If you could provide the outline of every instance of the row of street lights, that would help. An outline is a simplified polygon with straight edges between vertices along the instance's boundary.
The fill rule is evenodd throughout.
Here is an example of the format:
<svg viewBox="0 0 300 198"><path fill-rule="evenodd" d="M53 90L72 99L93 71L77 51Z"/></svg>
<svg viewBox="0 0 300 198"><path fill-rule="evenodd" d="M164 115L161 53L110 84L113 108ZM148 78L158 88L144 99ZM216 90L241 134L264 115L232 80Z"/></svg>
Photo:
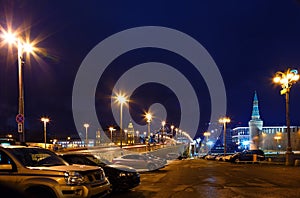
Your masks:
<svg viewBox="0 0 300 198"><path fill-rule="evenodd" d="M31 53L35 50L32 44L28 42L24 42L24 40L18 37L14 34L9 31L8 32L4 31L2 36L7 43L12 44L17 47L18 53L18 84L19 88L18 109L18 113L16 117L16 120L18 124L18 130L20 137L20 142L25 143L24 116L24 98L23 75L23 67L25 63L24 53ZM290 137L290 128L289 105L289 95L292 85L296 83L299 79L299 75L297 70L288 68L285 72L278 71L273 79L274 83L280 84L282 88L281 95L285 95L286 107L286 116L287 132L288 142L286 152L286 165L290 165L293 164L293 155ZM121 141L120 146L122 149L122 115L123 105L128 101L124 95L118 95L116 98L120 106L120 135ZM224 124L224 155L226 152L226 123L230 122L230 119L224 118L218 121ZM46 133L46 123L50 121L46 118L42 120L44 123L44 133ZM150 135L150 125L151 119L147 119L148 127L148 139ZM86 124L84 126L86 129L86 143L87 141L87 129L90 125ZM164 131L164 123L163 125L163 133ZM46 136L45 141L46 143Z"/></svg>

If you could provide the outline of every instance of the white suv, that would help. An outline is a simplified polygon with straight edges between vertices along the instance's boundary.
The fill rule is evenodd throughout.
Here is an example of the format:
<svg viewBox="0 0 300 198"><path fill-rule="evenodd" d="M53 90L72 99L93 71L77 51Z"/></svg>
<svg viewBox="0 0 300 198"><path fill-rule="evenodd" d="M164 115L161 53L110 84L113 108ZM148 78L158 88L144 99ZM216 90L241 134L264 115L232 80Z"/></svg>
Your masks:
<svg viewBox="0 0 300 198"><path fill-rule="evenodd" d="M4 184L23 193L25 197L36 198L40 197L45 198L52 198L101 197L108 195L111 191L111 185L106 177L102 168L96 166L74 165L70 165L52 151L38 147L32 147L13 145L15 146L0 147L0 183Z"/></svg>

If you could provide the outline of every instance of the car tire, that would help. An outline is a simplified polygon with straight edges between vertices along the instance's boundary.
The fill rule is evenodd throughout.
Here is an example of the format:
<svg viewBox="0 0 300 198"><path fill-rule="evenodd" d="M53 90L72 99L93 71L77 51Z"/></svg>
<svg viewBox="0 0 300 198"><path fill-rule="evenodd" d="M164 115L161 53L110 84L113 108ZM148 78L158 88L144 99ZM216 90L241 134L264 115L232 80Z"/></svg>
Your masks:
<svg viewBox="0 0 300 198"><path fill-rule="evenodd" d="M52 189L48 188L50 187L40 186L36 186L38 187L32 187L26 190L26 196L30 197L31 198L42 198L40 197L47 198L57 198L55 194Z"/></svg>

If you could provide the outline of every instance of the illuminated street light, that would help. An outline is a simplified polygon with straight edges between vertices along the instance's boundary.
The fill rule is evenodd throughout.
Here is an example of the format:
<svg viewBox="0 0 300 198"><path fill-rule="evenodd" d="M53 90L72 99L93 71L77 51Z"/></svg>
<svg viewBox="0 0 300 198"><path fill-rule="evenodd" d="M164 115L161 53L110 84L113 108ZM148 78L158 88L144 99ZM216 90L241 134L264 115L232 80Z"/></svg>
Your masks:
<svg viewBox="0 0 300 198"><path fill-rule="evenodd" d="M177 140L178 138L177 139L179 129L177 128L175 128L175 134L176 132L175 136Z"/></svg>
<svg viewBox="0 0 300 198"><path fill-rule="evenodd" d="M293 165L294 163L292 148L291 144L290 131L290 126L289 107L289 96L290 90L293 84L295 84L299 79L299 75L297 70L296 69L290 70L292 69L288 69L284 72L276 72L276 73L273 79L273 82L281 85L282 89L280 92L281 96L285 94L286 106L286 115L287 135L287 139L288 141L286 151L286 165Z"/></svg>
<svg viewBox="0 0 300 198"><path fill-rule="evenodd" d="M112 128L114 127L109 127L111 139L111 142L113 142L112 137L112 132L116 130L117 129Z"/></svg>
<svg viewBox="0 0 300 198"><path fill-rule="evenodd" d="M115 97L116 99L116 100L120 105L120 148L122 148L122 140L123 142L122 138L123 140L122 133L123 128L122 124L123 120L122 122L123 106L125 103L126 105L127 100L125 96L121 94L119 94Z"/></svg>
<svg viewBox="0 0 300 198"><path fill-rule="evenodd" d="M203 134L206 138L206 146L207 148L206 149L208 150L208 137L212 134L209 132L204 132Z"/></svg>
<svg viewBox="0 0 300 198"><path fill-rule="evenodd" d="M161 122L162 126L162 131L161 140L164 145L164 127L166 123L167 122L163 121Z"/></svg>
<svg viewBox="0 0 300 198"><path fill-rule="evenodd" d="M19 89L18 110L18 114L16 120L18 124L18 130L20 139L20 143L21 142L25 143L25 139L24 118L24 98L23 77L23 67L25 63L24 53L32 53L34 49L32 45L33 44L22 42L24 41L19 38L17 38L15 34L10 32L3 32L2 36L6 42L10 44L14 44L17 48L18 52L18 59L17 57L18 63L18 82Z"/></svg>
<svg viewBox="0 0 300 198"><path fill-rule="evenodd" d="M46 133L47 135L46 129L46 125L50 120L50 119L46 117L42 117L41 120L43 122L44 134L44 146L46 149Z"/></svg>
<svg viewBox="0 0 300 198"><path fill-rule="evenodd" d="M171 132L173 138L174 136L173 132L174 130L174 125L171 125Z"/></svg>
<svg viewBox="0 0 300 198"><path fill-rule="evenodd" d="M219 123L222 123L223 124L224 136L224 155L226 155L226 124L230 122L231 121L230 118L226 117L221 118L219 119Z"/></svg>
<svg viewBox="0 0 300 198"><path fill-rule="evenodd" d="M148 127L147 140L148 142L150 139L150 126L152 119L152 115L150 113L146 113L145 116L147 123Z"/></svg>
<svg viewBox="0 0 300 198"><path fill-rule="evenodd" d="M85 127L86 134L86 138L85 143L86 141L86 148L88 145L88 129L90 125L87 123L86 122L83 126Z"/></svg>

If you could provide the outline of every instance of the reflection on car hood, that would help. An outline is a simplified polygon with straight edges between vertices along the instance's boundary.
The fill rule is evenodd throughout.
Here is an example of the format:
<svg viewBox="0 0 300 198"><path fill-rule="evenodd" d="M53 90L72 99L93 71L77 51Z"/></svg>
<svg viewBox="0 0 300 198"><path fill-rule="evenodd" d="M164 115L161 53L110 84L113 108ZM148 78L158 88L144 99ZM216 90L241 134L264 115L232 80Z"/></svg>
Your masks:
<svg viewBox="0 0 300 198"><path fill-rule="evenodd" d="M109 167L122 170L130 172L137 172L135 171L137 170L132 167L124 165L116 164L108 164L105 166Z"/></svg>
<svg viewBox="0 0 300 198"><path fill-rule="evenodd" d="M45 170L62 171L85 171L96 170L99 168L95 166L83 165L74 164L72 165L54 166L46 167L27 167L34 170Z"/></svg>

